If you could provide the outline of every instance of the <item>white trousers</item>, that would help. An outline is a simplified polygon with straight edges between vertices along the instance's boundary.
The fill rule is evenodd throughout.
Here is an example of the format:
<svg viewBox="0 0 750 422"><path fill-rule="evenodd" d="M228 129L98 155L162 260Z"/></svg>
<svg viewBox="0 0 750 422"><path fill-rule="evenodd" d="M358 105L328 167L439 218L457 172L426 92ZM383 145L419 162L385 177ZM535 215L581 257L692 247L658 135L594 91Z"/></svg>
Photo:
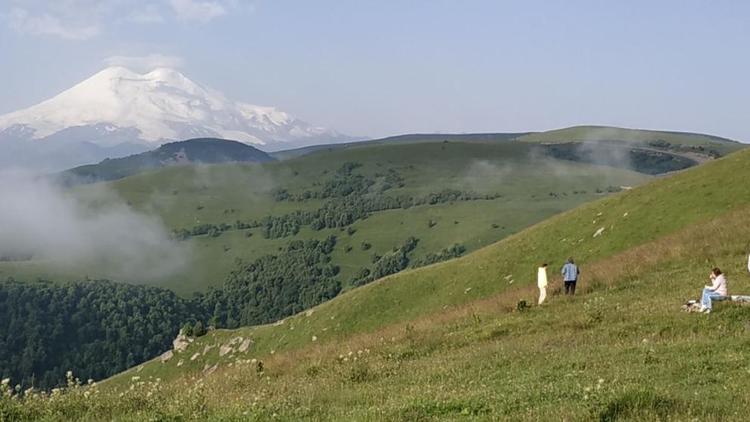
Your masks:
<svg viewBox="0 0 750 422"><path fill-rule="evenodd" d="M540 292L539 297L538 304L541 305L544 301L546 298L546 286L544 287L539 287Z"/></svg>

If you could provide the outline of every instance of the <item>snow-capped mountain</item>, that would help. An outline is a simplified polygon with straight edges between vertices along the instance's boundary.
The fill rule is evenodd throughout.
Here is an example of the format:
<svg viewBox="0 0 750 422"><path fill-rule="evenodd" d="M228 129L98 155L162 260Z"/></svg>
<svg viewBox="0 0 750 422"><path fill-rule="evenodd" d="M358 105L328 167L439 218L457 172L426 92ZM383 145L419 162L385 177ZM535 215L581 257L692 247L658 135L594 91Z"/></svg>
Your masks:
<svg viewBox="0 0 750 422"><path fill-rule="evenodd" d="M327 143L353 139L329 129L313 126L273 107L258 106L232 100L218 92L195 83L176 70L161 68L142 74L120 67L110 67L54 97L28 108L0 116L0 151L4 143L13 144L16 148L29 147L28 143L37 144L77 145L84 142L104 150L124 144L140 145L145 149L152 149L165 142L200 137L211 137L237 140L271 151L320 143Z"/></svg>

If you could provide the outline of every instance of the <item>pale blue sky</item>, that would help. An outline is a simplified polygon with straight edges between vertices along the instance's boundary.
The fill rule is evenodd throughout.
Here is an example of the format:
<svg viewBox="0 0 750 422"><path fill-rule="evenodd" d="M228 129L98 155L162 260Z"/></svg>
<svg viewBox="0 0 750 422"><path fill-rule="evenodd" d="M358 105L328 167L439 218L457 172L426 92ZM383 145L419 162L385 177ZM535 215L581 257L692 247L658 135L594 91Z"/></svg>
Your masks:
<svg viewBox="0 0 750 422"><path fill-rule="evenodd" d="M154 61L176 65L191 79L224 92L230 98L263 105L274 105L312 123L329 126L349 134L377 136L411 132L473 132L541 130L577 124L601 124L704 132L750 141L750 1L453 1L171 0L0 0L0 114L28 106L60 92L115 61L145 66Z"/></svg>

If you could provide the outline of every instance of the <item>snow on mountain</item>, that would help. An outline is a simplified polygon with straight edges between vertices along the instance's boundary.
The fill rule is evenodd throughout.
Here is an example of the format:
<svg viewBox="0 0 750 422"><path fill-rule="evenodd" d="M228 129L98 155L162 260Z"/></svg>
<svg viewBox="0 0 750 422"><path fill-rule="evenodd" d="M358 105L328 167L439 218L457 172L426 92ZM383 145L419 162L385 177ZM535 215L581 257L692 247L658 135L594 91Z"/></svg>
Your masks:
<svg viewBox="0 0 750 422"><path fill-rule="evenodd" d="M161 67L143 75L121 67L110 67L54 97L32 107L0 116L0 141L39 140L62 142L88 142L103 147L112 147L123 143L148 144L158 145L165 142L198 137L213 137L237 140L258 146L268 151L351 139L332 130L311 125L275 108L259 106L230 100L220 93L195 83L176 70Z"/></svg>

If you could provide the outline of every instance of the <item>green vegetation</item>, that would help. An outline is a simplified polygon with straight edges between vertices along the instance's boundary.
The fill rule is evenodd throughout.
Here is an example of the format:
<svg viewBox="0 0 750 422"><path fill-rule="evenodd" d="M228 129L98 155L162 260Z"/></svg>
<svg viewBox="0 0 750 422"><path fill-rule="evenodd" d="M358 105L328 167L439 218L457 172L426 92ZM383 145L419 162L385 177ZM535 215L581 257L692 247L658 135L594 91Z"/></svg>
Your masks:
<svg viewBox="0 0 750 422"><path fill-rule="evenodd" d="M656 175L686 169L697 164L695 159L676 154L649 149L634 148L623 142L606 144L592 143L562 143L546 145L544 149L546 154L559 159L615 166L625 166L641 173ZM715 151L711 154L711 158L717 158L719 154ZM703 151L698 146L694 151ZM664 149L671 152L675 149Z"/></svg>
<svg viewBox="0 0 750 422"><path fill-rule="evenodd" d="M347 292L312 309L271 325L208 332L167 362L151 361L93 387L73 386L51 397L31 394L12 398L6 387L0 409L6 419L139 419L426 420L472 417L477 419L580 420L743 420L750 409L746 332L750 308L732 303L719 303L712 315L684 314L678 309L686 299L697 297L711 267L719 266L729 275L730 292L750 293L746 271L750 210L750 152L744 151L585 205L557 216L464 257L414 270L407 270ZM568 299L552 292L548 305L516 311L519 302L534 303L533 271L540 262L550 262L554 270L571 254L584 269L578 296ZM560 280L552 278L554 291Z"/></svg>
<svg viewBox="0 0 750 422"><path fill-rule="evenodd" d="M212 310L211 325L233 328L241 326L255 325L274 321L312 307L337 295L341 289L341 285L335 278L339 271L337 266L330 264L330 255L336 243L336 239L332 236L323 241L312 240L291 242L279 255L267 255L232 272L222 289L213 291L201 299L206 310Z"/></svg>
<svg viewBox="0 0 750 422"><path fill-rule="evenodd" d="M82 197L109 187L135 209L158 216L184 245L190 246L189 267L160 279L126 279L103 266L55 266L40 259L0 262L0 277L26 281L41 278L59 281L79 280L88 277L164 286L187 298L194 292L221 287L239 260L249 262L284 248L292 241L323 240L334 235L338 240L330 261L341 269L337 277L346 291L364 268L370 267L373 253L382 256L412 236L421 240L409 258L416 262L459 243L472 252L553 215L599 197L611 186L637 186L650 178L645 175L625 170L552 159L536 152L536 145L509 142L441 143L416 143L369 145L316 153L283 162L169 167L128 177L111 183L79 186L72 191ZM340 175L344 162L354 165ZM370 245L368 250L361 247L364 242Z"/></svg>
<svg viewBox="0 0 750 422"><path fill-rule="evenodd" d="M516 139L523 142L552 144L556 143L607 142L623 142L636 145L659 147L670 145L676 148L680 146L683 151L693 149L690 147L695 147L695 152L702 152L698 147L703 147L708 155L710 149L717 153L722 155L742 149L744 145L734 141L716 136L696 133L647 130L599 126L576 126L567 128L523 135Z"/></svg>
<svg viewBox="0 0 750 422"><path fill-rule="evenodd" d="M243 143L227 140L211 138L198 138L189 140L164 144L155 150L117 159L107 159L97 164L80 166L61 173L59 177L64 183L73 184L115 180L147 171L174 165L182 165L190 163L199 164L209 164L233 162L254 162L259 163L273 161L271 157L264 152Z"/></svg>
<svg viewBox="0 0 750 422"><path fill-rule="evenodd" d="M47 282L20 283L10 280L0 284L0 373L24 387L51 388L64 381L66 372L72 370L85 379L100 379L124 370L153 357L171 347L172 341L182 323L192 319L196 310L192 305L168 290L100 281L80 282L61 286Z"/></svg>

